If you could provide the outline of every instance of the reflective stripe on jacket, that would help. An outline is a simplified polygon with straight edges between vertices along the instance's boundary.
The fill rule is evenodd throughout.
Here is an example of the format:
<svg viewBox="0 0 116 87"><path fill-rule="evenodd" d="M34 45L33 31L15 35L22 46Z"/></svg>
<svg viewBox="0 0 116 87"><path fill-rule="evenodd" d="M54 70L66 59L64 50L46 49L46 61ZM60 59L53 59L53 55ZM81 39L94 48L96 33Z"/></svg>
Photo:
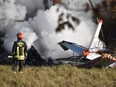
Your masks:
<svg viewBox="0 0 116 87"><path fill-rule="evenodd" d="M23 41L15 41L13 46L12 53L13 57L17 59L18 60L24 60L27 56L27 46L25 42Z"/></svg>

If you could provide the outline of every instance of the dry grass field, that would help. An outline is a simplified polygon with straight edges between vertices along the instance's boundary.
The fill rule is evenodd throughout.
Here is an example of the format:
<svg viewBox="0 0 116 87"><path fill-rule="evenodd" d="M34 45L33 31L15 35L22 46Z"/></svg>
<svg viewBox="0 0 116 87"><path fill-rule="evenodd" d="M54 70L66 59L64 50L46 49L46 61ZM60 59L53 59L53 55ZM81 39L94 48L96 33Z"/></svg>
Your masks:
<svg viewBox="0 0 116 87"><path fill-rule="evenodd" d="M55 66L51 66L33 67L25 67L24 72L22 73L15 73L11 70L11 66L6 66L0 65L0 87L116 87L116 68L92 68L90 69L78 68L74 66L68 65Z"/></svg>

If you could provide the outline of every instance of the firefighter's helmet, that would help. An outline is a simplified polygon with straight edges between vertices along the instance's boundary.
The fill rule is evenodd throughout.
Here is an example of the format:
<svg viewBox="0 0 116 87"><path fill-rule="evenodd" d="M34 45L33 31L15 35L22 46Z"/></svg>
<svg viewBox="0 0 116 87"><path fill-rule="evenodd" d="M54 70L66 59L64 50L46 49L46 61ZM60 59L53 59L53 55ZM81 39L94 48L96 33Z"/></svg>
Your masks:
<svg viewBox="0 0 116 87"><path fill-rule="evenodd" d="M18 40L19 39L22 39L23 37L23 33L19 32L17 35Z"/></svg>

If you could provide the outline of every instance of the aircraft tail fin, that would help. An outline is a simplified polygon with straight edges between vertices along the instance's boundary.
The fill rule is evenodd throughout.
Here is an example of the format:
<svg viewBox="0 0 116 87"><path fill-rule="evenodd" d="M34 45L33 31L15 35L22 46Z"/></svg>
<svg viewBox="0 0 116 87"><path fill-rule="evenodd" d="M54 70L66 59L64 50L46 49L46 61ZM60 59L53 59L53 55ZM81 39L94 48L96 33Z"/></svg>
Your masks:
<svg viewBox="0 0 116 87"><path fill-rule="evenodd" d="M92 51L104 50L105 46L106 47L104 42L99 39L99 35L103 22L102 20L99 20L98 26L96 30L93 38L90 45L89 50Z"/></svg>

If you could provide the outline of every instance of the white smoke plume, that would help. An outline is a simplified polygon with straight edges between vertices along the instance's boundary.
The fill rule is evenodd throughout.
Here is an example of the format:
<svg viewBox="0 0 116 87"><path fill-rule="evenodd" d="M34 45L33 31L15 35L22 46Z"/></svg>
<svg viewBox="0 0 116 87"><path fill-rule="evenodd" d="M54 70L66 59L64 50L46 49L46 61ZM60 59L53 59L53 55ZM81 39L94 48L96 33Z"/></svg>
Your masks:
<svg viewBox="0 0 116 87"><path fill-rule="evenodd" d="M34 15L38 9L44 9L45 8L43 4L43 0L16 0L16 3L22 5L24 5L27 9L27 14L32 15ZM49 6L52 6L53 4L52 0L48 0L49 2Z"/></svg>
<svg viewBox="0 0 116 87"><path fill-rule="evenodd" d="M16 10L9 10L4 13L3 9L0 9L0 18L2 18L4 17L4 24L7 24L5 25L4 25L1 31L5 31L4 42L4 47L10 52L11 52L13 41L15 41L17 32L23 32L24 34L24 39L27 43L29 48L32 44L33 44L37 50L41 55L41 56L46 57L58 58L61 57L67 57L72 55L72 51L69 51L65 52L57 43L63 40L64 40L77 43L86 47L88 47L90 43L96 28L96 24L93 21L92 17L93 15L91 10L87 11L89 12L82 11L78 11L78 9L80 9L84 10L85 3L89 3L88 0L69 0L70 2L70 4L66 4L69 9L65 8L61 6L59 7L58 5L52 6L51 7L51 8L45 11L44 8L45 7L41 4L39 3L43 3L42 0L16 0L16 4L10 4L11 8ZM60 32L57 33L55 30L58 25L58 18L62 11L63 12L64 12L66 16L69 13L75 17L75 18L79 19L80 23L75 29L74 31L70 29L66 26L65 29ZM27 8L27 13L33 12L34 9L37 9L37 12L33 18L29 18L28 21L18 22L15 20L24 20L24 19L26 15L26 10ZM5 17L1 14L3 14L3 13L9 16L7 12L15 13L9 17ZM101 0L96 0L99 2L93 2L96 3L101 3ZM67 3L66 0L62 0L62 2ZM77 11L69 10L71 9L77 9ZM2 27L2 23L0 20L0 24ZM59 8L59 11L57 11L57 8ZM18 8L22 8L23 9L18 9ZM7 8L7 6L4 7ZM20 17L19 15L20 13ZM65 18L64 20L66 20ZM12 23L11 21L12 19ZM17 7L18 6L20 7Z"/></svg>
<svg viewBox="0 0 116 87"><path fill-rule="evenodd" d="M27 43L29 49L33 43L37 38L35 33L28 23L29 22L24 21L25 22L16 22L18 21L22 21L25 19L26 13L26 8L23 6L19 5L15 5L15 0L3 0L5 1L1 3L1 7L0 10L1 8L0 14L1 18L0 16L1 20L0 22L1 28L1 32L5 33L5 36L3 37L4 43L4 45L3 45L8 52L11 52L13 44L13 42L17 39L16 36L17 33L20 32L24 33L24 39Z"/></svg>
<svg viewBox="0 0 116 87"><path fill-rule="evenodd" d="M96 28L96 26L93 21L92 18L92 14L91 14L92 12L91 11L89 12L85 15L85 12L75 12L75 10L72 14L81 21L80 25L75 29L75 31L70 30L66 28L66 29L59 33L56 33L55 30L58 25L58 18L61 12L64 12L65 14L72 13L66 9L65 8L61 6L60 8L59 6L55 5L57 6L52 6L49 10L45 11L41 11L39 10L37 15L31 22L33 26L37 26L36 31L41 33L38 33L38 37L41 38L37 40L34 45L34 46L39 49L37 49L39 53L43 56L51 57L56 58L61 57L65 57L71 55L72 55L72 51L64 52L61 48L57 43L63 40L65 40L77 43L86 47L88 47L90 43L92 37ZM59 11L57 13L57 8L59 7ZM82 4L81 1L80 3ZM44 21L41 21L42 20Z"/></svg>
<svg viewBox="0 0 116 87"><path fill-rule="evenodd" d="M5 0L7 1L4 0L4 2L0 4L2 5L0 6L1 8L0 7L1 12L0 13L2 18L16 20L23 20L25 17L26 12L26 8L23 6L19 5L15 5L14 2L16 0Z"/></svg>
<svg viewBox="0 0 116 87"><path fill-rule="evenodd" d="M29 49L33 43L37 38L36 34L32 29L29 23L25 21L26 22L19 22L15 23L15 25L7 30L4 38L4 47L9 51L7 52L11 52L13 44L13 42L17 40L16 34L20 32L22 32L24 35L24 39L22 40L26 41L28 48Z"/></svg>

